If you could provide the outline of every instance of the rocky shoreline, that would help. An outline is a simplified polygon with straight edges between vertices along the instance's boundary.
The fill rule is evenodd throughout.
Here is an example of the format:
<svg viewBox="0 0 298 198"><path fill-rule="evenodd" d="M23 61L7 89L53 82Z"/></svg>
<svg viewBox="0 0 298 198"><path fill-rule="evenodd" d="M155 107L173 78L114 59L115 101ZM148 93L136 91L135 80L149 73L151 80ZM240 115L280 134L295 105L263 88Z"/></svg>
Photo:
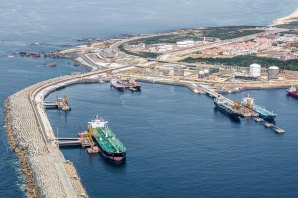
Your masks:
<svg viewBox="0 0 298 198"><path fill-rule="evenodd" d="M13 135L11 123L11 117L8 99L4 102L4 109L6 117L5 122L8 140L9 140L11 149L15 152L18 157L20 162L20 166L22 171L25 178L25 187L26 185L25 191L27 196L33 198L38 197L37 194L37 189L34 183L34 181L32 173L29 167L29 166L25 152L16 145L16 143L15 139Z"/></svg>

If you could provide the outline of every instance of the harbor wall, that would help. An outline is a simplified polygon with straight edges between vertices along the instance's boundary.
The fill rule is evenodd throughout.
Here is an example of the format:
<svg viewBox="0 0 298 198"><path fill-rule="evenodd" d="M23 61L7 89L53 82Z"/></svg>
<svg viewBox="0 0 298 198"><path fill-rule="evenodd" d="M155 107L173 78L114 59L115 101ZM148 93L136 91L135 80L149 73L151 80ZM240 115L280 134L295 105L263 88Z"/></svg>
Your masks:
<svg viewBox="0 0 298 198"><path fill-rule="evenodd" d="M45 113L39 112L38 106L35 102L32 94L40 88L47 87L47 85L61 79L66 79L70 77L61 77L45 81L29 87L10 96L9 96L4 105L5 109L7 134L12 148L16 153L20 160L21 167L25 177L26 190L25 190L28 197L87 197L87 194L82 184L75 168L72 163L65 159L63 155L46 131L52 131L52 130L49 124L43 122L44 120L48 120Z"/></svg>

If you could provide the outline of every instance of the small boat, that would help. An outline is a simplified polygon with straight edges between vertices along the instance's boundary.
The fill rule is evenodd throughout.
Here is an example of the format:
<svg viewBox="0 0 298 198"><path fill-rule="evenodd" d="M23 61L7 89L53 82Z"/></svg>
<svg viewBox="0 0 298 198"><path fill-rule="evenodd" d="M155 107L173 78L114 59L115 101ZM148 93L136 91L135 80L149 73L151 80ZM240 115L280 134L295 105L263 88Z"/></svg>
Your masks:
<svg viewBox="0 0 298 198"><path fill-rule="evenodd" d="M296 88L297 87L292 86L291 87L287 89L287 94L293 97L298 98L298 92Z"/></svg>
<svg viewBox="0 0 298 198"><path fill-rule="evenodd" d="M54 63L48 63L47 66L50 67L54 67L58 64Z"/></svg>
<svg viewBox="0 0 298 198"><path fill-rule="evenodd" d="M121 81L119 80L113 79L112 78L110 82L111 86L112 87L118 90L123 92L125 88L125 87Z"/></svg>

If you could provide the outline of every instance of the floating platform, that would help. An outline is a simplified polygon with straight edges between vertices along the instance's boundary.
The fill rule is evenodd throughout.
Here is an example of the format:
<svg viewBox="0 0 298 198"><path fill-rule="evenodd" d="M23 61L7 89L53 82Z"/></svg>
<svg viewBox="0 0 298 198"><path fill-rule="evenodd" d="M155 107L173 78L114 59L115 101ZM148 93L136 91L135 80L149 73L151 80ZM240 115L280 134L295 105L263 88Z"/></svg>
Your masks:
<svg viewBox="0 0 298 198"><path fill-rule="evenodd" d="M274 127L275 126L271 123L264 121L263 123L265 127L270 128Z"/></svg>
<svg viewBox="0 0 298 198"><path fill-rule="evenodd" d="M276 128L275 131L277 134L284 134L285 132L286 131L280 128Z"/></svg>
<svg viewBox="0 0 298 198"><path fill-rule="evenodd" d="M257 122L263 122L264 120L262 118L256 117L253 119Z"/></svg>
<svg viewBox="0 0 298 198"><path fill-rule="evenodd" d="M93 146L89 148L87 148L87 152L91 154L94 153L99 153L100 151L99 147L97 146Z"/></svg>
<svg viewBox="0 0 298 198"><path fill-rule="evenodd" d="M44 105L46 109L58 109L64 111L70 111L71 109L71 108L65 95L63 98L57 98L57 101L55 102L45 102Z"/></svg>

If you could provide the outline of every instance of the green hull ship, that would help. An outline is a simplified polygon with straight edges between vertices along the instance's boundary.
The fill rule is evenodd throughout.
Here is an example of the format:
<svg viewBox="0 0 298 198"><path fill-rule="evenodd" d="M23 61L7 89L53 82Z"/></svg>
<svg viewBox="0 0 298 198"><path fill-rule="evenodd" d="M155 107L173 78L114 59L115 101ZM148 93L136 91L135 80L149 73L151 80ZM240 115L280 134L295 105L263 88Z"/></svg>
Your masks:
<svg viewBox="0 0 298 198"><path fill-rule="evenodd" d="M103 119L96 116L92 121L88 123L89 125L89 130L91 130L93 138L97 141L96 142L100 148L101 152L101 153L104 157L114 161L121 161L125 159L126 155L126 149L124 145L122 143L115 135L110 129L108 126L108 122L103 120Z"/></svg>

